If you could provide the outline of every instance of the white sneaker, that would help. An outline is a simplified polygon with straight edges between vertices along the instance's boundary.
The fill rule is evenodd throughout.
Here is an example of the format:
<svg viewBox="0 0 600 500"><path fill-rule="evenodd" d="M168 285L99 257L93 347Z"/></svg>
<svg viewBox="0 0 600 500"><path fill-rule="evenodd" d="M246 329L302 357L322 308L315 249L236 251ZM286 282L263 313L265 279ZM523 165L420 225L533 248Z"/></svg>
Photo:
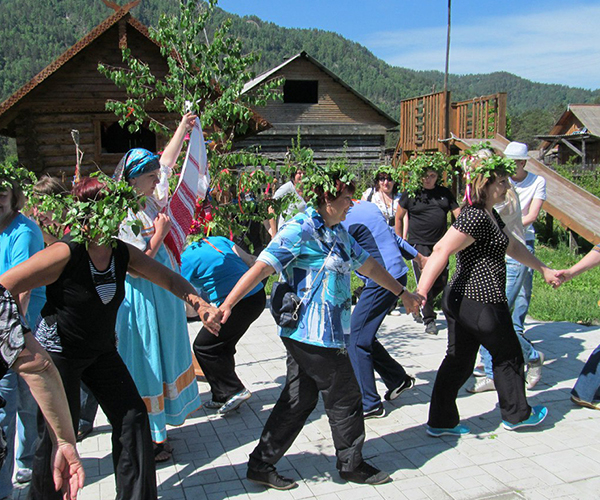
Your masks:
<svg viewBox="0 0 600 500"><path fill-rule="evenodd" d="M536 362L528 363L528 368L526 376L527 389L533 389L541 379L542 366L545 360L544 354L538 350L539 358Z"/></svg>
<svg viewBox="0 0 600 500"><path fill-rule="evenodd" d="M478 393L496 390L494 380L488 377L481 377L476 380L473 386L466 388L467 392L472 393Z"/></svg>
<svg viewBox="0 0 600 500"><path fill-rule="evenodd" d="M249 390L245 389L244 390L234 395L227 400L218 410L218 415L223 415L236 409L245 401L250 398L252 394Z"/></svg>

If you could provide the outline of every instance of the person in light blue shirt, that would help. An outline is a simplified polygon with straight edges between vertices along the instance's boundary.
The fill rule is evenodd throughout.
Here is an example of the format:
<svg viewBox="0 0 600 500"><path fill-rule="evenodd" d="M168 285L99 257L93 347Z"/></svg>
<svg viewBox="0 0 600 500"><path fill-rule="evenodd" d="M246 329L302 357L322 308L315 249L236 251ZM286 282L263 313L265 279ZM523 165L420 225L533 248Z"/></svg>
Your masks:
<svg viewBox="0 0 600 500"><path fill-rule="evenodd" d="M219 414L223 415L237 408L252 395L235 373L235 357L237 343L264 310L266 299L263 284L259 283L235 306L232 316L222 327L217 337L203 326L193 343L193 351L211 388L212 400L205 404L204 408L217 409ZM229 293L242 275L253 265L256 258L244 251L227 238L216 236L203 239L188 246L182 255L181 274L196 287L205 300L216 305L221 305Z"/></svg>
<svg viewBox="0 0 600 500"><path fill-rule="evenodd" d="M302 300L298 313L299 319L296 328L280 328L279 333L288 353L286 384L264 427L259 443L250 456L246 478L255 482L278 489L289 489L296 486L295 480L278 475L275 465L290 447L316 405L321 393L331 429L337 457L337 467L343 480L366 484L381 484L390 480L389 475L363 461L362 450L365 436L361 394L346 348L350 332L350 309L351 303L350 274L354 269L373 279L396 295L403 293L405 289L356 243L341 224L352 204L354 185L340 181L341 172L326 165L313 174L307 173L304 189L317 195L317 207L309 206L303 214L299 214L283 225L272 241L259 256L256 263L240 280L221 306L224 324L228 319L233 307L259 282L277 270ZM312 180L328 176L328 185L336 188L326 193L322 186Z"/></svg>
<svg viewBox="0 0 600 500"><path fill-rule="evenodd" d="M388 389L384 398L389 401L397 398L403 392L413 387L415 379L406 373L403 367L393 358L376 338L377 332L391 308L395 306L397 299L395 295L372 280L358 275L366 282L352 316L350 341L348 350L362 394L364 418L379 418L385 416L385 409L376 388L374 370L378 373ZM388 273L406 287L408 267L402 258L415 259L421 268L424 264L425 258L403 239L395 234L377 205L368 201L356 202L342 223L361 246L389 272ZM405 300L410 300L408 295L400 297Z"/></svg>
<svg viewBox="0 0 600 500"><path fill-rule="evenodd" d="M16 478L19 483L30 481L37 431L37 405L25 381L10 369L0 382L0 396L6 401L6 405L0 409L0 426L5 434L8 447L6 461L0 472L0 498L10 497L13 490L12 478L16 462L17 472ZM44 247L42 232L37 225L20 212L24 205L25 199L21 188L16 182L10 181L11 188L0 188L0 275L24 261ZM26 311L25 318L29 327L33 328L45 302L45 292L43 287L35 289L19 298ZM15 438L18 433L18 441L16 455L14 446Z"/></svg>

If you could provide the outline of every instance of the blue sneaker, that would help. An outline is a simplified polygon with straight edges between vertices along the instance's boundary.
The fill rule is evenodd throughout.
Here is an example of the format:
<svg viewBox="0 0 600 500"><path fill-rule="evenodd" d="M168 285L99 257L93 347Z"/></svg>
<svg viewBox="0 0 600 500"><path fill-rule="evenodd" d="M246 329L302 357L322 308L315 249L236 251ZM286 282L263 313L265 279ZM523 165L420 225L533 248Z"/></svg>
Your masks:
<svg viewBox="0 0 600 500"><path fill-rule="evenodd" d="M460 424L452 428L434 428L428 425L426 429L427 434L433 437L440 437L446 435L459 437L471 433L470 428L464 425Z"/></svg>
<svg viewBox="0 0 600 500"><path fill-rule="evenodd" d="M542 422L546 417L548 413L548 409L543 406L534 406L531 410L531 414L529 418L523 421L513 424L503 420L502 424L504 428L510 431L516 430L523 427L531 427L536 426Z"/></svg>

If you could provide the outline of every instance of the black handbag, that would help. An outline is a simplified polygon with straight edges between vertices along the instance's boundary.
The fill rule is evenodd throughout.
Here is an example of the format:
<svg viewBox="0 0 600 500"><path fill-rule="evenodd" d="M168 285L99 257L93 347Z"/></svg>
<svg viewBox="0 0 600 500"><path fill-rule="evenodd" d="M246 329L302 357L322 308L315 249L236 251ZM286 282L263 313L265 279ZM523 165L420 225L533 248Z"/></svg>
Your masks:
<svg viewBox="0 0 600 500"><path fill-rule="evenodd" d="M279 326L287 328L296 328L298 321L298 311L301 305L302 300L298 296L292 286L286 282L275 282L272 287L270 303L270 309L275 321Z"/></svg>
<svg viewBox="0 0 600 500"><path fill-rule="evenodd" d="M316 287L312 287L306 290L304 297L300 299L295 290L288 282L277 282L273 284L271 294L270 309L275 321L279 326L287 328L296 328L299 318L298 312L303 301L308 302L321 283L322 279L322 274L326 262L333 250L333 245L315 277L315 281L321 275L321 280ZM307 297L312 290L312 293L310 298Z"/></svg>

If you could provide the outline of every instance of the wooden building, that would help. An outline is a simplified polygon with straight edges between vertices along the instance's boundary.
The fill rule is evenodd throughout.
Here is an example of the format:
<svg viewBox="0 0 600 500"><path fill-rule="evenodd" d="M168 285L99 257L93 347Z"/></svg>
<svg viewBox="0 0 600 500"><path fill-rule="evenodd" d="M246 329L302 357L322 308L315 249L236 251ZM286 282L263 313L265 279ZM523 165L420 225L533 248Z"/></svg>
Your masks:
<svg viewBox="0 0 600 500"><path fill-rule="evenodd" d="M133 135L120 127L114 114L105 110L106 99L126 100L125 92L97 71L98 63L122 65L121 48L129 47L134 55L148 63L153 73L159 77L167 73L168 67L157 46L150 38L147 28L130 14L129 10L140 2L135 1L121 8L76 43L0 105L0 135L16 138L19 162L37 174L46 173L57 176L73 174L75 162L75 145L71 136L71 129L79 130L80 147L83 152L82 174L99 169L110 173L124 153L132 147L143 147L157 152L164 144L164 139L145 128ZM181 117L166 113L161 104L150 108L154 117L167 124L176 124Z"/></svg>
<svg viewBox="0 0 600 500"><path fill-rule="evenodd" d="M285 81L282 89L283 101L271 101L264 107L255 109L273 127L250 138L236 141L236 148L260 147L261 153L280 163L283 159L293 140L301 133L301 145L313 149L315 159L319 164L341 155L344 151L352 163L370 167L380 164L384 159L385 136L388 129L398 126L398 122L356 91L316 60L305 52L301 52L246 84L243 92L251 92L255 87L268 80L284 77Z"/></svg>
<svg viewBox="0 0 600 500"><path fill-rule="evenodd" d="M556 123L548 134L536 136L543 140L540 148L539 159L546 164L552 163L565 164L574 155L585 169L600 164L600 104L571 104Z"/></svg>
<svg viewBox="0 0 600 500"><path fill-rule="evenodd" d="M401 101L401 121L400 134L393 159L394 164L403 163L415 153L424 153L441 152L454 155L457 151L453 146L453 138L471 139L478 138L482 140L493 138L498 134L502 136L506 134L506 115L507 93L500 93L452 103L450 91L445 91L419 96Z"/></svg>

